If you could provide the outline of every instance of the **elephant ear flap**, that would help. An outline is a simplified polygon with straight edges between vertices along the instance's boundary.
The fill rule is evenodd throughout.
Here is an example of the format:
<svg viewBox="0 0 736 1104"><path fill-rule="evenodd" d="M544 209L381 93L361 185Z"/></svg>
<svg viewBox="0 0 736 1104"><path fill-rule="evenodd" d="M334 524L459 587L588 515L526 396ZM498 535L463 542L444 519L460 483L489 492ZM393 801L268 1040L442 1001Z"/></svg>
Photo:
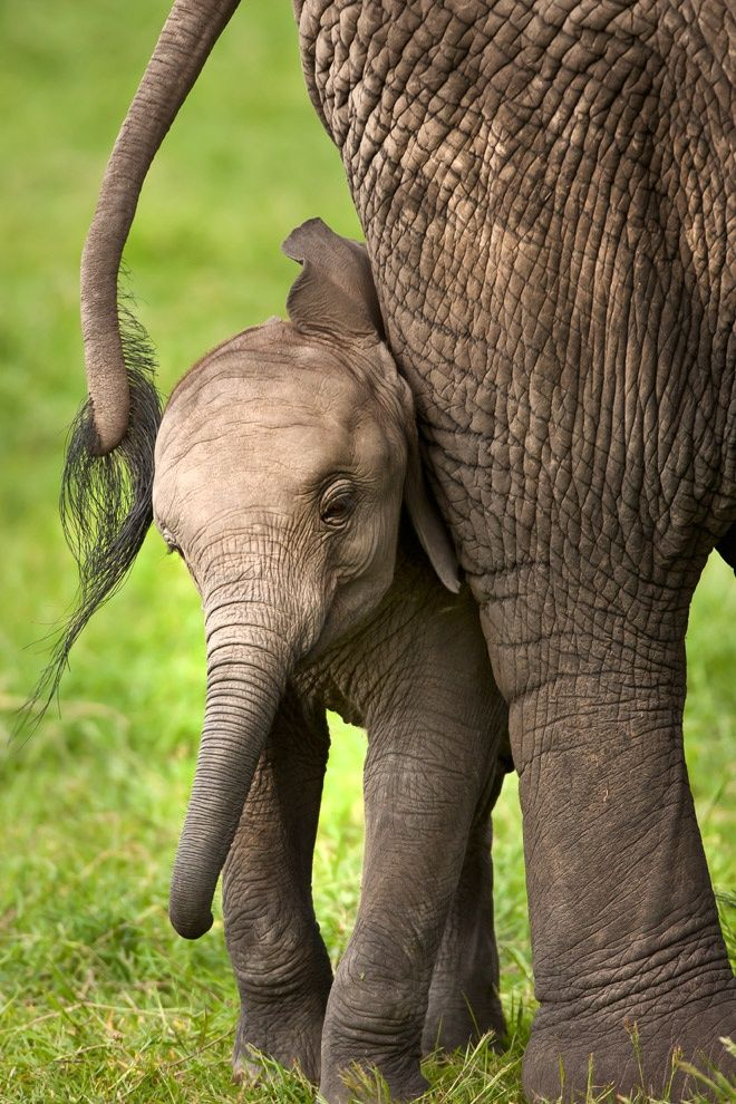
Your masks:
<svg viewBox="0 0 736 1104"><path fill-rule="evenodd" d="M293 231L282 245L283 253L302 264L302 271L290 289L287 301L287 309L292 323L301 331L322 331L355 340L383 341L384 332L377 295L365 246L335 233L320 219L316 218L304 223Z"/></svg>
<svg viewBox="0 0 736 1104"><path fill-rule="evenodd" d="M447 529L431 496L422 471L417 449L412 448L409 453L404 495L404 501L413 526L419 540L441 582L451 593L458 593L461 586L459 563Z"/></svg>
<svg viewBox="0 0 736 1104"><path fill-rule="evenodd" d="M420 455L413 400L409 387L404 380L400 379L403 389L402 403L404 407L407 430L407 467L404 490L404 503L416 534L438 577L445 587L453 593L458 593L461 586L460 567L450 535L433 498L424 475Z"/></svg>
<svg viewBox="0 0 736 1104"><path fill-rule="evenodd" d="M302 264L302 271L290 289L287 301L289 317L297 329L304 332L323 332L345 339L379 345L378 355L385 372L385 379L394 395L397 384L404 418L408 450L404 495L404 503L418 538L441 582L453 593L458 593L461 584L458 561L448 532L425 482L420 458L412 395L405 381L399 376L392 358L385 345L385 334L367 252L364 245L336 234L320 219L311 219L295 229L281 246L284 254Z"/></svg>

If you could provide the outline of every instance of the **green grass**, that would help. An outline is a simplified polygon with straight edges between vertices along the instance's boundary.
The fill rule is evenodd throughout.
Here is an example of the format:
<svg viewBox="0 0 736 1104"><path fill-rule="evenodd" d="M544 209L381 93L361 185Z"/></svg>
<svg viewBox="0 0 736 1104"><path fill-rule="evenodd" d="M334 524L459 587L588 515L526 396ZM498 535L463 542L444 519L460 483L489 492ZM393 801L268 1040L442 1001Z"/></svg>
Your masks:
<svg viewBox="0 0 736 1104"><path fill-rule="evenodd" d="M75 649L63 686L61 718L54 711L25 746L3 753L0 773L0 1102L307 1101L311 1095L300 1081L269 1066L269 1079L256 1091L232 1086L228 1070L236 998L218 920L212 934L194 945L176 938L165 915L169 872L192 773L203 699L203 654L198 600L179 564L152 534L126 587L95 619ZM0 102L4 103L0 273L0 487L3 523L0 718L6 727L40 669L39 640L69 605L76 579L57 524L56 503L65 431L84 392L77 315L77 262L107 153L169 0L78 0L75 4L36 0L0 10ZM235 18L158 160L142 199L127 257L142 318L158 345L164 392L197 356L224 336L282 310L294 266L279 254L279 243L301 220L320 213L340 232L358 234L338 157L314 116L302 87L289 4L251 1ZM711 564L696 599L689 642L691 694L686 715L689 763L712 876L721 893L734 892L734 790L726 785L736 742L736 586L723 565ZM508 782L496 818L497 911L505 1003L517 1040L500 1058L484 1045L468 1058L429 1066L436 1101L518 1101L520 1057L534 1007L516 786ZM345 946L355 914L361 854L361 735L337 723L316 861L316 906L334 960Z"/></svg>

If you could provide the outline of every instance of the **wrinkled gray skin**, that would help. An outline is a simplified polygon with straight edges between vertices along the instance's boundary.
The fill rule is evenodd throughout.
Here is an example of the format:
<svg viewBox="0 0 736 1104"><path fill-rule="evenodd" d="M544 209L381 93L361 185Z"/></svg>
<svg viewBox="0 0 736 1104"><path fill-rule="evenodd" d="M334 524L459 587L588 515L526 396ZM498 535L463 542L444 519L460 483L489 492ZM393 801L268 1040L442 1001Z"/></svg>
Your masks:
<svg viewBox="0 0 736 1104"><path fill-rule="evenodd" d="M248 1047L256 1047L319 1082L322 1046L323 1090L333 1100L343 1092L339 1075L346 1062L374 1056L367 1028L393 1043L381 1070L400 1096L424 1090L417 1066L423 1033L425 1050L465 1045L486 1029L504 1035L493 930L489 811L501 787L498 753L507 749L506 707L493 682L476 604L458 581L456 559L421 478L411 396L379 334L381 323L365 251L315 220L292 232L285 249L305 265L289 296L290 323L274 319L225 343L199 362L177 387L163 418L156 449L155 519L164 537L183 557L203 599L208 655L207 711L195 783L174 873L169 911L176 930L193 937L209 927L211 896L225 857L224 910L227 941L243 1003L234 1059L236 1072L249 1064ZM311 861L328 747L326 707L367 728L369 749L365 770L366 839L362 893L355 931L334 979L311 905ZM401 500L444 586L435 576L407 522L400 525ZM345 1022L360 1024L362 1039L345 1048Z"/></svg>
<svg viewBox="0 0 736 1104"><path fill-rule="evenodd" d="M593 1053L594 1081L628 1092L639 1080L628 1029L637 1024L646 1085L662 1087L673 1045L733 1068L718 1040L736 1024L734 989L694 812L682 750L686 624L691 597L709 551L730 533L736 520L736 402L733 219L733 50L727 0L444 0L295 0L304 70L311 99L340 151L366 238L390 348L413 393L434 489L478 603L496 680L509 706L511 747L520 779L538 1012L524 1061L526 1094L556 1096L562 1059L567 1093L584 1090ZM115 449L129 422L115 308L119 259L148 163L236 2L177 0L110 162L83 267L83 314L98 451ZM366 1020L334 1010L334 1053L362 1049L382 1065L396 1053L395 1035L372 1035Z"/></svg>

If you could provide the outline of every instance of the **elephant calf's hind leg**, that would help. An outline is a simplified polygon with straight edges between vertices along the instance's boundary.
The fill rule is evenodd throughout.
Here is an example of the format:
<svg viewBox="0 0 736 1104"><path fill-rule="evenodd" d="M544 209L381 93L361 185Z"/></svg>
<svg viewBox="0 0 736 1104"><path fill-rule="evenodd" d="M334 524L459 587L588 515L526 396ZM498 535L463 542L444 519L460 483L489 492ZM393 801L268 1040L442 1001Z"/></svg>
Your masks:
<svg viewBox="0 0 736 1104"><path fill-rule="evenodd" d="M506 1028L498 993L499 981L499 966L493 921L493 875L491 855L492 829L489 815L500 791L503 775L499 769L489 796L484 802L471 833L459 883L453 898L433 972L421 1048L426 1055L437 1049L448 1051L467 1046L488 1032L494 1032L498 1046L505 1040Z"/></svg>

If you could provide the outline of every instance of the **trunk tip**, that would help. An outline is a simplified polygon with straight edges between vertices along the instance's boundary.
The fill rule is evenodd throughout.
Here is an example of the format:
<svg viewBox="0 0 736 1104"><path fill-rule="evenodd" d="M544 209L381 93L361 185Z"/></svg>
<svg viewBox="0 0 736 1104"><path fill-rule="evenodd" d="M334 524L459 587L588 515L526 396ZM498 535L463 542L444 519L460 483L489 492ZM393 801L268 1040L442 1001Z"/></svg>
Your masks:
<svg viewBox="0 0 736 1104"><path fill-rule="evenodd" d="M202 914L194 916L178 909L171 903L169 911L170 922L177 933L182 937L189 940L194 940L198 939L209 931L213 923L213 916L209 908Z"/></svg>

